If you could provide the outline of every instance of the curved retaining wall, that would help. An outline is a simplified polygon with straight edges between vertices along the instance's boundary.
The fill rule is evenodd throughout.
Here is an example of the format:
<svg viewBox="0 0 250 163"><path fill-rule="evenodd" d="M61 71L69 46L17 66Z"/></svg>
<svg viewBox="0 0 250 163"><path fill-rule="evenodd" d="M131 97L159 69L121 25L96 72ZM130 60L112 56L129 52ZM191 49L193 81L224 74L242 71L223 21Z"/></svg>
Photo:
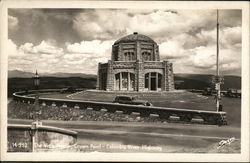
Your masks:
<svg viewBox="0 0 250 163"><path fill-rule="evenodd" d="M118 104L106 102L85 101L79 100L60 99L50 98L39 98L39 104L46 105L56 106L71 107L76 107L82 109L92 108L96 111L100 111L101 109L105 109L109 112L113 113L117 111L121 111L125 114L131 114L132 112L136 112L140 113L140 116L144 117L148 117L152 114L158 114L160 118L165 119L169 119L170 116L178 116L180 121L190 122L193 118L198 117L203 119L204 124L221 125L226 125L227 123L226 116L226 112L205 111L201 110L180 109L176 108L171 108L151 106L150 107L146 106L142 106L122 104ZM27 95L33 94L36 92L33 90L29 91L17 92L13 94L14 98L12 98L16 101L33 104L36 98L32 97L28 97ZM39 90L39 93L45 93L60 92L60 90Z"/></svg>
<svg viewBox="0 0 250 163"><path fill-rule="evenodd" d="M8 124L8 152L24 152L45 151L52 151L59 150L63 151L68 150L76 145L77 141L77 132L60 128L50 126L46 126L42 125L41 126L37 126L36 133L37 133L33 141L32 136L32 132L34 132L34 130L31 125L26 125ZM32 146L34 146L34 151L31 150L33 150Z"/></svg>

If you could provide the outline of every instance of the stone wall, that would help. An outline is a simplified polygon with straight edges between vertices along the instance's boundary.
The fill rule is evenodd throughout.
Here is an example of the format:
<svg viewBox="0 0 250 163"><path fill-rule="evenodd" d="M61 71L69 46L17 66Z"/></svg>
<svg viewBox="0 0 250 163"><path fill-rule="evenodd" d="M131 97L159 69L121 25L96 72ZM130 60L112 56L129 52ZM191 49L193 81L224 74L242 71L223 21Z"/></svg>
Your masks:
<svg viewBox="0 0 250 163"><path fill-rule="evenodd" d="M115 75L113 71L113 61L110 61L109 59L108 63L107 76L107 85L106 89L107 91L114 90L114 75Z"/></svg>
<svg viewBox="0 0 250 163"><path fill-rule="evenodd" d="M154 61L141 62L137 60L136 62L113 61L109 60L107 64L99 64L98 72L97 89L101 89L104 86L100 86L105 82L101 81L103 78L104 73L106 76L106 85L105 90L110 91L114 90L115 88L115 74L122 72L127 72L135 74L135 91L145 91L145 74L152 72L156 72L162 74L163 76L162 87L161 91L170 91L174 90L174 84L173 67L171 62L165 61L162 62Z"/></svg>
<svg viewBox="0 0 250 163"><path fill-rule="evenodd" d="M167 62L169 61L164 61L165 71L164 76L165 74L165 91L170 91L174 90L174 81L173 68L172 63Z"/></svg>
<svg viewBox="0 0 250 163"><path fill-rule="evenodd" d="M147 91L145 88L145 74L151 72L156 72L161 74L163 78L162 85L162 89L156 89L159 90L166 91L170 91L174 89L174 81L172 64L166 61L160 62L159 47L154 41L146 36L142 35L138 35L138 33L134 33L134 35L129 35L116 42L112 47L112 53L111 60L109 60L107 64L99 64L98 69L97 89L100 89L110 91L115 90L115 74L122 72L127 72L135 74L135 91ZM103 85L106 81L106 85L104 87ZM131 60L131 55L133 57ZM144 57L141 55L144 54Z"/></svg>

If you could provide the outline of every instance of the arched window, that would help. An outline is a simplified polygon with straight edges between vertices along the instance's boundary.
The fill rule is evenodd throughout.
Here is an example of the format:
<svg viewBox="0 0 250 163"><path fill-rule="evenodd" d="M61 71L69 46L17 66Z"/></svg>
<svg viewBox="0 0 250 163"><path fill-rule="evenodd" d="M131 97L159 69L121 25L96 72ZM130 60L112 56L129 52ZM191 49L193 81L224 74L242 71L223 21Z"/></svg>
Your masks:
<svg viewBox="0 0 250 163"><path fill-rule="evenodd" d="M152 91L161 90L162 86L162 74L155 72L149 72L151 73L146 73L145 76L145 89L150 90L148 91Z"/></svg>
<svg viewBox="0 0 250 163"><path fill-rule="evenodd" d="M128 53L124 53L124 60L127 61L127 59Z"/></svg>
<svg viewBox="0 0 250 163"><path fill-rule="evenodd" d="M151 53L147 52L142 52L142 57L144 61L151 61Z"/></svg>
<svg viewBox="0 0 250 163"><path fill-rule="evenodd" d="M134 61L135 59L135 57L134 52L125 52L124 55L124 60L127 61Z"/></svg>
<svg viewBox="0 0 250 163"><path fill-rule="evenodd" d="M115 90L129 90L134 91L135 87L135 74L127 72L122 72L115 74Z"/></svg>

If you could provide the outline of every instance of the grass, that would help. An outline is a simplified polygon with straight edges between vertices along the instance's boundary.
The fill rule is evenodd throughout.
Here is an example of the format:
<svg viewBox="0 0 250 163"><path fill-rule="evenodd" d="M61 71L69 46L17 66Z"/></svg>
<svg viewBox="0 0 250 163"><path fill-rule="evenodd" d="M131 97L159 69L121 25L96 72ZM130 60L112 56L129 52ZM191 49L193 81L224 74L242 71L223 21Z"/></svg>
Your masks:
<svg viewBox="0 0 250 163"><path fill-rule="evenodd" d="M176 92L153 93L137 93L139 94L131 93L130 95L136 96L140 99L149 101L155 106L175 108L188 109L199 110L203 110L216 111L216 106L214 96L203 96L199 94L185 91L174 91ZM241 99L237 98L222 97L221 103L223 106L223 111L227 112L227 116L228 122L230 126L241 127ZM103 92L89 91L85 91L78 94L72 95L72 99L84 100L95 101L99 101L112 102L117 94L129 94L127 93L113 93ZM67 94L46 94L41 97L60 98L67 98Z"/></svg>

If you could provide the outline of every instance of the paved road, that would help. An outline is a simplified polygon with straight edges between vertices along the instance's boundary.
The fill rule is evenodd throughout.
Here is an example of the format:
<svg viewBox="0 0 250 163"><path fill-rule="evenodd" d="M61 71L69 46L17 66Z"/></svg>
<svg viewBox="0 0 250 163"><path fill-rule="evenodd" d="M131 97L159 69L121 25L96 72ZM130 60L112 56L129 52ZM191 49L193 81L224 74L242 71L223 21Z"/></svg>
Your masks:
<svg viewBox="0 0 250 163"><path fill-rule="evenodd" d="M223 126L224 127L206 125L170 124L135 123L127 122L109 122L77 121L59 121L45 120L42 125L47 125L64 128L76 131L78 132L78 145L81 146L91 145L97 149L90 148L93 150L98 151L115 152L152 152L205 152L213 146L217 144L222 140L226 140L230 138L234 137L236 141L240 142L240 129L235 127ZM30 124L31 120L10 119L7 123L14 124ZM108 146L110 148L104 148Z"/></svg>

